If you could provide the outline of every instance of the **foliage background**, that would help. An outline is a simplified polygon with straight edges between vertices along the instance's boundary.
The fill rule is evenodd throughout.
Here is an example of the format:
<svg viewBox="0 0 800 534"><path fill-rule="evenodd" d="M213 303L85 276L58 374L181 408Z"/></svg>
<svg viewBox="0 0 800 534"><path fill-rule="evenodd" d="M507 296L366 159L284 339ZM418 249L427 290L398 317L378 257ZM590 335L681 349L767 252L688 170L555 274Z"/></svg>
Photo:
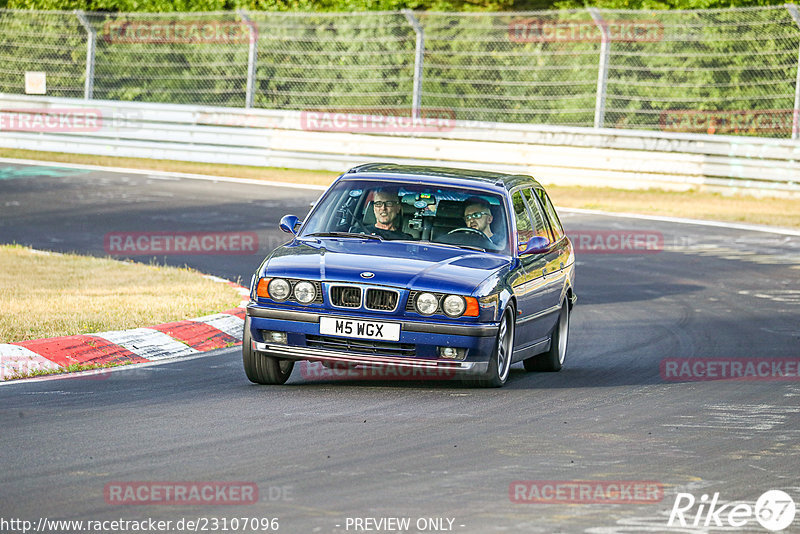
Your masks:
<svg viewBox="0 0 800 534"><path fill-rule="evenodd" d="M463 11L540 10L553 9L580 8L589 6L610 9L699 9L775 5L782 5L784 0L596 0L592 1L576 0L0 0L0 7L45 10L73 10L131 12L196 12L241 9L274 11L362 11L412 9L418 10Z"/></svg>
<svg viewBox="0 0 800 534"><path fill-rule="evenodd" d="M246 107L248 42L117 42L107 39L109 25L140 22L242 24L244 20L234 9L247 9L259 33L253 106L266 109L335 110L388 114L409 112L412 105L415 33L399 8L416 8L425 33L422 104L434 118L450 112L459 120L593 126L600 54L600 40L544 41L533 39L513 40L509 29L523 19L594 28L591 16L577 0L429 0L1 0L11 9L0 13L0 92L23 93L25 70L46 70L49 95L80 98L84 93L87 33L71 10L84 9L98 37L95 55L94 98L232 107ZM715 0L599 0L595 5L618 10L604 13L609 20L661 28L658 40L614 41L610 47L605 126L784 137L790 134L800 43L800 29L780 2L765 8L727 9L731 4ZM562 8L558 11L514 13L509 9ZM764 0L744 0L736 6L772 3ZM778 125L753 124L753 120L774 120ZM701 8L714 10L681 11L668 8ZM713 123L701 112L716 112Z"/></svg>

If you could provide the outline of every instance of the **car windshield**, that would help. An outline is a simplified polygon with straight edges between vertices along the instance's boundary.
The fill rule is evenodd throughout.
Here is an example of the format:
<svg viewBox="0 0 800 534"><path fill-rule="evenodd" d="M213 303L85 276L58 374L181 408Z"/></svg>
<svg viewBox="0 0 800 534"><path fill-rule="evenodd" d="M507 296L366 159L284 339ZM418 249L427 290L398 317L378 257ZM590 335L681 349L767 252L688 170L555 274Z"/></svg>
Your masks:
<svg viewBox="0 0 800 534"><path fill-rule="evenodd" d="M330 189L311 213L302 230L301 237L330 237L412 241L432 243L509 254L509 233L505 207L502 196L484 191L464 188L419 184L363 180L343 180Z"/></svg>

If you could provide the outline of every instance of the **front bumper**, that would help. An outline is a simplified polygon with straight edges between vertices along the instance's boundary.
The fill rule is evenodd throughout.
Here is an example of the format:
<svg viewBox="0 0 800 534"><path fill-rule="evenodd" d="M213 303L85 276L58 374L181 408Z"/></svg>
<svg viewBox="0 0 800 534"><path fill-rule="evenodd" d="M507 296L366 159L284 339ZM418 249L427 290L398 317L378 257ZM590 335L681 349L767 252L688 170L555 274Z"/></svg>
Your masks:
<svg viewBox="0 0 800 534"><path fill-rule="evenodd" d="M378 355L374 356L360 355L345 352L331 351L307 347L296 347L263 343L252 341L252 349L258 352L268 353L269 355L298 360L325 361L325 362L367 365L382 365L413 369L436 370L441 372L441 376L446 376L449 371L455 374L485 374L488 369L488 362L459 362L443 360L437 360L402 358Z"/></svg>
<svg viewBox="0 0 800 534"><path fill-rule="evenodd" d="M410 321L399 321L390 316L372 316L368 317L360 316L349 316L345 313L336 313L336 316L346 319L372 320L384 322L399 322L401 326L401 331L428 334L455 335L477 337L496 337L498 330L498 324L461 325ZM289 321L305 323L319 323L319 314L311 312L306 312L291 310L279 310L253 306L247 306L247 315L254 318Z"/></svg>
<svg viewBox="0 0 800 534"><path fill-rule="evenodd" d="M499 324L448 324L397 319L392 317L381 317L357 315L335 314L337 318L393 322L401 324L401 334L397 344L414 345L413 355L398 356L390 353L381 353L380 347L371 350L369 354L342 350L330 350L306 345L306 336L319 336L319 314L310 312L267 308L252 305L247 308L247 314L250 318L253 350L282 358L317 361L355 365L390 366L409 369L432 370L461 375L479 375L487 373L489 360L494 351ZM462 361L439 358L436 349L443 346L466 349L466 358ZM286 345L267 342L261 335L260 330L287 331L289 341Z"/></svg>

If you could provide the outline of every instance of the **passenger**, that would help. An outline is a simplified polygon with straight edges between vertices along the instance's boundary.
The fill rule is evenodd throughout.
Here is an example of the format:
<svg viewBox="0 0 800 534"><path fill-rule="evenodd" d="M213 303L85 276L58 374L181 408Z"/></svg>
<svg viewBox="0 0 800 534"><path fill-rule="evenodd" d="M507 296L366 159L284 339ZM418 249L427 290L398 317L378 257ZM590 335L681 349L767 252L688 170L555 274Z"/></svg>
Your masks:
<svg viewBox="0 0 800 534"><path fill-rule="evenodd" d="M402 219L401 215L402 209L399 197L399 191L396 189L377 189L373 195L373 208L376 220L375 224L366 226L368 232L379 236L385 239L394 240L400 239L411 240L413 236L401 231Z"/></svg>

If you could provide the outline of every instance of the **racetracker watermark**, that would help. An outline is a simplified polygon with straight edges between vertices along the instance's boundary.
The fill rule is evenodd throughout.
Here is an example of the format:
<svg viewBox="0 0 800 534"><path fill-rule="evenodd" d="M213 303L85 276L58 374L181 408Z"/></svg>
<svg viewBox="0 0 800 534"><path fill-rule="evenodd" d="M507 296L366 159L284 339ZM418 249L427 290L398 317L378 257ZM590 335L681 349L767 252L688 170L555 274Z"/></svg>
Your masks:
<svg viewBox="0 0 800 534"><path fill-rule="evenodd" d="M110 255L249 255L257 253L259 249L259 241L256 232L173 232L160 231L156 232L111 232L106 234L104 238L104 250Z"/></svg>
<svg viewBox="0 0 800 534"><path fill-rule="evenodd" d="M634 480L604 481L572 480L520 480L509 483L509 499L514 503L559 504L648 504L660 502L664 496L663 485L657 481Z"/></svg>
<svg viewBox="0 0 800 534"><path fill-rule="evenodd" d="M572 242L576 253L585 254L651 254L660 252L664 250L664 237L661 232L653 231L599 230L579 230L568 232L568 236Z"/></svg>
<svg viewBox="0 0 800 534"><path fill-rule="evenodd" d="M665 358L660 361L660 374L662 379L666 381L709 381L722 380L745 381L800 381L800 358Z"/></svg>
<svg viewBox="0 0 800 534"><path fill-rule="evenodd" d="M47 361L42 358L38 359L22 356L12 357L0 355L0 381L36 376L56 371L61 367L53 362Z"/></svg>
<svg viewBox="0 0 800 534"><path fill-rule="evenodd" d="M739 529L745 526L754 519L764 528L770 531L780 531L790 526L795 519L796 511L795 502L789 494L780 490L769 490L762 494L754 504L746 502L737 501L725 503L720 502L720 495L717 491L712 495L704 494L698 499L690 493L677 493L667 524L668 527L702 527L704 531L710 527Z"/></svg>
<svg viewBox="0 0 800 534"><path fill-rule="evenodd" d="M199 112L196 116L196 123L206 125L239 127L260 128L279 128L283 122L283 118L274 117L240 112Z"/></svg>
<svg viewBox="0 0 800 534"><path fill-rule="evenodd" d="M110 366L102 366L102 364L76 364L69 367L64 367L54 362L48 361L43 358L35 359L28 357L11 357L0 355L0 381L23 379L48 379L57 378L63 380L100 380L109 379L111 372Z"/></svg>
<svg viewBox="0 0 800 534"><path fill-rule="evenodd" d="M786 134L791 133L795 122L795 115L800 112L793 110L733 110L711 111L675 110L666 110L661 112L660 119L660 127L663 132L681 132L711 134L750 134L759 133L772 134L781 133Z"/></svg>
<svg viewBox="0 0 800 534"><path fill-rule="evenodd" d="M578 21L542 19L531 18L529 19L518 19L509 23L508 32L509 40L516 43L590 42L602 42L604 38L604 31L595 21ZM604 22L610 42L653 42L662 41L664 34L664 27L660 22L649 20L608 20Z"/></svg>
<svg viewBox="0 0 800 534"><path fill-rule="evenodd" d="M356 108L347 110L313 110L302 111L300 119L302 129L308 131L344 132L355 133L415 133L452 131L456 125L456 115L454 109L440 108L421 108L418 116L415 116L409 108Z"/></svg>
<svg viewBox="0 0 800 534"><path fill-rule="evenodd" d="M105 23L100 37L104 42L118 44L239 44L256 42L258 38L258 30L255 24L239 21L180 21L165 19L160 19L140 21L126 21L112 20Z"/></svg>
<svg viewBox="0 0 800 534"><path fill-rule="evenodd" d="M100 109L65 108L59 109L53 108L9 109L0 110L0 131L56 132L95 132L103 129L103 113Z"/></svg>
<svg viewBox="0 0 800 534"><path fill-rule="evenodd" d="M23 534L34 533L76 533L81 532L102 534L135 532L145 534L195 532L237 532L241 533L266 532L277 532L280 527L280 520L276 517L259 517L240 516L229 518L224 516L200 517L183 517L166 520L150 518L126 519L66 519L50 519L42 516L36 521L17 518L0 517L0 533L9 534L19 532Z"/></svg>
<svg viewBox="0 0 800 534"><path fill-rule="evenodd" d="M47 132L69 132L78 133L99 131L103 129L126 130L141 129L142 115L138 112L114 110L105 112L99 109L75 108L33 108L29 109L8 109L0 110L0 131Z"/></svg>
<svg viewBox="0 0 800 534"><path fill-rule="evenodd" d="M253 482L236 481L232 482L210 481L184 482L160 481L122 481L107 483L104 487L104 499L108 505L250 505L259 502L259 487ZM293 487L288 486L270 487L267 498L271 500L292 500Z"/></svg>
<svg viewBox="0 0 800 534"><path fill-rule="evenodd" d="M300 363L301 378L311 381L318 380L408 380L412 381L423 380L452 380L456 375L455 371L451 368L446 367L416 368L392 365L386 365L367 363L359 365L342 362L333 362L325 364L319 361L309 361L305 360Z"/></svg>

